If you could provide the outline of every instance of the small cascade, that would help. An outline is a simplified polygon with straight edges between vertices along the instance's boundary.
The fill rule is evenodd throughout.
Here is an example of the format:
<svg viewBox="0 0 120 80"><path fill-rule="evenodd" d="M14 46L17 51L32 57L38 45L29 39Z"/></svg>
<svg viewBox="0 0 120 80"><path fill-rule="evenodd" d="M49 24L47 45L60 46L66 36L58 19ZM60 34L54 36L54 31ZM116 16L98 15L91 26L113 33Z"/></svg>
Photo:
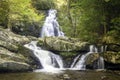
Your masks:
<svg viewBox="0 0 120 80"><path fill-rule="evenodd" d="M90 46L89 50L90 48L89 53L98 53L98 49L93 45L90 45Z"/></svg>
<svg viewBox="0 0 120 80"><path fill-rule="evenodd" d="M43 50L39 47L36 46L37 42L36 41L32 41L31 43L24 45L26 47L33 51L34 55L38 58L43 68L44 69L40 69L41 71L50 72L54 72L55 71L56 73L56 70L59 70L63 68L63 62L60 56L52 53L52 52L44 50Z"/></svg>
<svg viewBox="0 0 120 80"><path fill-rule="evenodd" d="M57 37L62 36L64 36L64 34L60 29L59 24L56 17L57 11L53 9L50 9L48 13L48 16L46 18L43 26L40 34L40 37L43 37L48 36L46 37L55 36L59 36Z"/></svg>
<svg viewBox="0 0 120 80"><path fill-rule="evenodd" d="M73 64L72 62L71 68L78 70L85 70L86 69L85 60L86 62L86 57L90 54L94 53L98 51L97 48L92 45L91 44L89 52L85 54L83 54L80 58L80 55L79 55L75 58Z"/></svg>
<svg viewBox="0 0 120 80"><path fill-rule="evenodd" d="M72 69L74 67L76 62L79 60L80 56L79 54L74 60L71 66Z"/></svg>
<svg viewBox="0 0 120 80"><path fill-rule="evenodd" d="M98 68L97 66L97 69L104 69L104 58L103 57L99 57L97 64Z"/></svg>
<svg viewBox="0 0 120 80"><path fill-rule="evenodd" d="M35 55L37 59L38 58L41 65L39 65L43 68L42 69L36 70L35 71L49 72L56 73L61 72L61 70L67 70L65 69L74 70L86 70L86 66L85 62L88 56L93 53L98 53L98 51L96 47L92 45L88 48L90 49L88 53L82 55L78 55L74 60L70 67L71 68L64 68L63 62L62 58L58 55L46 50L44 50L37 46L37 41L32 41L31 43L24 45L25 47L33 51L34 57ZM104 69L104 61L103 57L99 57L95 65L96 69Z"/></svg>
<svg viewBox="0 0 120 80"><path fill-rule="evenodd" d="M107 49L107 45L103 45L105 46L101 46L101 52L105 52Z"/></svg>
<svg viewBox="0 0 120 80"><path fill-rule="evenodd" d="M52 57L53 61L52 59L54 66L56 66L55 63L56 61L57 63L58 64L60 69L63 69L63 62L62 58L58 55L52 53Z"/></svg>
<svg viewBox="0 0 120 80"><path fill-rule="evenodd" d="M87 56L83 55L80 57L79 56L81 55L78 55L74 60L74 61L71 66L71 69L78 70L85 70L85 63L84 65L85 61L85 57Z"/></svg>

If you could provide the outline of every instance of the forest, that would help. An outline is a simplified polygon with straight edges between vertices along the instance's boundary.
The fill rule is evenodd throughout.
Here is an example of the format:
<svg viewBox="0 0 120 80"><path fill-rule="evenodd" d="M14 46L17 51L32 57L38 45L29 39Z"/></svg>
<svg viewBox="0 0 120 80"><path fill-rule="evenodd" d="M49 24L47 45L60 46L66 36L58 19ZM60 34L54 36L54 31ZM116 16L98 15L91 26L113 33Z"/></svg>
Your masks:
<svg viewBox="0 0 120 80"><path fill-rule="evenodd" d="M47 11L50 9L55 9L59 12L57 14L58 20L60 24L61 29L62 29L66 36L72 37L79 38L82 40L83 40L95 43L112 43L119 44L120 36L119 37L120 33L120 9L119 4L120 6L120 0L76 0L32 0L0 0L0 27L5 28L7 28L15 33L22 35L29 35L39 37L39 33L42 26L47 15Z"/></svg>

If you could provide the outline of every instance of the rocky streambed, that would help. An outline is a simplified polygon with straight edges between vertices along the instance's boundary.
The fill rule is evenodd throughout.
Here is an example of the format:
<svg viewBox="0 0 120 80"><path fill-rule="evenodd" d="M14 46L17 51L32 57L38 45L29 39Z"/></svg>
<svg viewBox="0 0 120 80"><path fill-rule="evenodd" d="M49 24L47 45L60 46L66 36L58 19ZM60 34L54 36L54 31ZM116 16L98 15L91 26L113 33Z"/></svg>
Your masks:
<svg viewBox="0 0 120 80"><path fill-rule="evenodd" d="M31 71L35 69L39 68L40 63L39 63L37 58L34 56L32 51L24 47L24 45L31 42L32 41L38 41L37 45L43 48L44 49L49 50L53 52L62 56L66 64L65 63L65 67L69 65L74 58L75 57L79 54L81 54L85 53L89 51L89 47L90 43L82 41L81 40L76 38L60 37L53 37L37 38L30 36L24 36L18 35L12 32L7 30L8 29L1 29L0 27L0 72L14 72L27 71ZM97 59L100 56L104 57L105 64L107 69L115 69L120 70L120 54L119 49L118 47L116 51L115 45L113 46L115 51L111 50L114 49L110 47L113 47L109 45L108 49L110 50L99 55L95 53L96 54L91 54L88 58L86 62L87 66L90 67ZM116 46L119 47L119 45Z"/></svg>
<svg viewBox="0 0 120 80"><path fill-rule="evenodd" d="M37 73L32 72L26 73L6 73L8 74L1 73L0 76L3 76L1 77L0 78L0 80L120 80L120 72L116 71L118 72L113 71L115 72L111 71L99 71L101 72L97 71L65 71L64 73L58 74L44 73L39 73L41 72Z"/></svg>

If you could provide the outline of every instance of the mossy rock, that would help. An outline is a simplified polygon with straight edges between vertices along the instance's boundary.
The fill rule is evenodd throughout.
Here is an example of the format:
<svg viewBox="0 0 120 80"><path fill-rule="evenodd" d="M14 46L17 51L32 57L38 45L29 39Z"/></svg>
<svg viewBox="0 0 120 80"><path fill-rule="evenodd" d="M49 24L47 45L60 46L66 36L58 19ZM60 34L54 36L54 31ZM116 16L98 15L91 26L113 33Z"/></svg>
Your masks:
<svg viewBox="0 0 120 80"><path fill-rule="evenodd" d="M94 53L90 54L86 57L86 62L85 60L86 65L91 65L99 58L99 54L97 53Z"/></svg>
<svg viewBox="0 0 120 80"><path fill-rule="evenodd" d="M113 51L118 52L120 51L120 44L108 44L107 50L109 51Z"/></svg>
<svg viewBox="0 0 120 80"><path fill-rule="evenodd" d="M8 71L16 72L21 71L19 72L25 71L29 71L33 69L30 67L31 66L25 63L20 62L12 61L1 60L0 65L0 72L5 71L9 72Z"/></svg>
<svg viewBox="0 0 120 80"><path fill-rule="evenodd" d="M43 48L48 49L46 50L59 51L88 51L89 45L88 47L89 43L88 42L84 42L79 40L79 39L74 38L60 37L46 37L44 38L39 38L39 40L38 45L42 47Z"/></svg>
<svg viewBox="0 0 120 80"><path fill-rule="evenodd" d="M0 59L9 61L10 60L18 62L26 62L28 60L22 55L17 53L11 52L8 50L4 48L0 47L1 51L0 49Z"/></svg>
<svg viewBox="0 0 120 80"><path fill-rule="evenodd" d="M6 29L1 29L0 27L0 40L11 43L12 44L24 44L30 42L29 38L27 38L27 37L15 34L12 32Z"/></svg>
<svg viewBox="0 0 120 80"><path fill-rule="evenodd" d="M22 55L27 59L26 64L27 62L30 66L31 65L32 68L35 68L39 66L38 62L39 64L38 60L39 61L33 53L33 51L28 49L29 48L27 48L23 46L19 46L19 48L18 53Z"/></svg>
<svg viewBox="0 0 120 80"><path fill-rule="evenodd" d="M1 29L0 27L0 58L2 62L2 60L7 61L13 61L17 63L17 62L24 63L30 65L30 67L35 68L34 66L36 66L37 62L35 61L38 61L34 59L32 55L32 51L29 50L24 47L24 44L26 44L33 40L37 40L37 38L30 36L24 36L18 35L14 33L9 30L5 29Z"/></svg>
<svg viewBox="0 0 120 80"><path fill-rule="evenodd" d="M70 66L74 59L78 54L80 52L59 52L59 54L62 58L64 62L64 67L70 67Z"/></svg>
<svg viewBox="0 0 120 80"><path fill-rule="evenodd" d="M18 51L18 46L13 44L12 43L0 40L0 46L5 48L11 51L16 52Z"/></svg>
<svg viewBox="0 0 120 80"><path fill-rule="evenodd" d="M105 61L111 63L116 64L120 64L120 52L107 51L107 53L106 51L103 55Z"/></svg>

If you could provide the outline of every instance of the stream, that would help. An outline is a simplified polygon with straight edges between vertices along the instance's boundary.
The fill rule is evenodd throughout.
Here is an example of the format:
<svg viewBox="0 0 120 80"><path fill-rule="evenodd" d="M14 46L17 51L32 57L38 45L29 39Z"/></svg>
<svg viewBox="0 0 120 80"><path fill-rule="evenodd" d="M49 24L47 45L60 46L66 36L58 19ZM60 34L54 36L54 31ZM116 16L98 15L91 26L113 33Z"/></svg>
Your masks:
<svg viewBox="0 0 120 80"><path fill-rule="evenodd" d="M81 71L77 71L67 70L62 73L58 74L45 73L39 72L35 72L19 73L0 73L0 80L120 80L120 71L116 72L118 71L114 72L116 71L95 71L91 70Z"/></svg>

